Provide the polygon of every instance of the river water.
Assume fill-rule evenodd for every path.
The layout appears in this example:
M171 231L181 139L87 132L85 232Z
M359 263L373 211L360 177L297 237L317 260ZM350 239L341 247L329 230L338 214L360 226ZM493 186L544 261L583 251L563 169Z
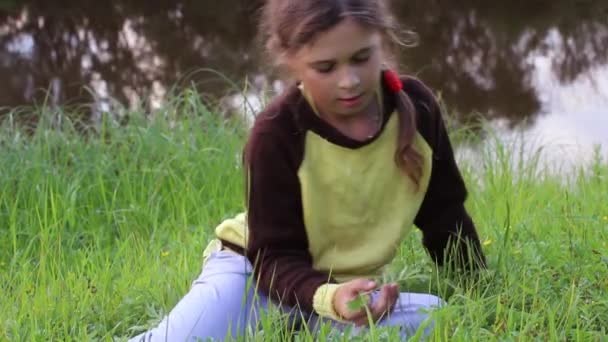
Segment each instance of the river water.
M276 76L262 59L255 34L260 1L242 0L205 1L147 1L143 0L102 2L87 0L28 1L2 0L0 7L0 114L20 106L45 103L49 105L68 105L90 104L92 116L121 107L144 107L147 111L160 107L174 87L193 86L202 94L211 98L224 97L223 104L240 105L243 97L232 90L242 88L246 79L249 83L247 97L254 105L264 90L277 88ZM486 122L478 134L487 141L487 132L495 132L503 142L521 136L534 143L533 151L541 145L552 161L590 159L599 146L600 153L608 157L608 0L540 0L524 2L490 1L395 0L392 4L396 18L403 27L417 32L420 41L416 47L404 49L397 56L402 70L418 76L437 92L457 122L471 124ZM465 149L474 156L477 147Z

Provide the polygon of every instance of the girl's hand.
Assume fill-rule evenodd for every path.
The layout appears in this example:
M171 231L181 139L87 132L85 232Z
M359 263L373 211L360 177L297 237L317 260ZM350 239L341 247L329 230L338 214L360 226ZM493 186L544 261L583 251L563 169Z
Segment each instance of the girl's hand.
M397 284L393 284L383 285L380 290L380 294L370 307L369 303L362 307L353 310L351 302L356 301L362 296L368 296L376 287L376 283L368 279L361 278L357 278L341 285L336 291L333 302L334 308L340 317L347 321L353 322L357 326L369 325L370 317L372 322L376 322L381 319L391 311L399 296L399 288ZM368 317L368 312L372 316Z

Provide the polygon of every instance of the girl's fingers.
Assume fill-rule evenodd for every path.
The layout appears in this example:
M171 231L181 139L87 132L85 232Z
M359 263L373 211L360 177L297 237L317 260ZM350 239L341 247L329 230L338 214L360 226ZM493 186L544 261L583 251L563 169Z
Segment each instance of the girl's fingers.
M334 304L339 315L348 321L354 321L359 319L366 316L365 309L353 310L349 308L351 302L356 301L360 301L360 296L368 296L366 294L373 290L376 286L376 282L368 279L358 278L343 284L338 290L334 299Z
M398 300L400 293L399 288L397 284L392 284L390 285L391 293L391 298L389 302L388 312L391 312L393 309L395 305Z
M392 296L392 292L389 286L388 285L384 285L381 290L379 298L375 307L376 310L374 312L377 316L382 314L387 308L390 302Z
M377 302L373 307L372 311L373 313L374 321L381 319L383 315L387 312L391 303L393 299L393 292L390 286L384 285L381 290L380 295Z
M367 320L367 314L365 308L362 308L356 313L351 316L350 320L354 322L362 321L363 320Z
M397 284L382 285L382 287L378 296L374 302L369 307L368 305L369 310L362 309L355 317L352 317L350 321L354 323L357 326L365 326L369 325L369 319L368 314L371 314L373 323L382 319L386 315L391 312L399 297L399 289Z
M398 285L393 284L383 286L378 300L375 306L373 306L372 311L375 322L382 319L391 312L399 296L399 292Z
M371 318L373 322L375 322L380 319L383 314L386 310L386 308L390 300L390 290L386 285L381 288L379 296L376 299L369 307L369 311L364 309L364 316L352 321L356 326L365 326L369 325L370 318L368 316L368 312L372 316Z

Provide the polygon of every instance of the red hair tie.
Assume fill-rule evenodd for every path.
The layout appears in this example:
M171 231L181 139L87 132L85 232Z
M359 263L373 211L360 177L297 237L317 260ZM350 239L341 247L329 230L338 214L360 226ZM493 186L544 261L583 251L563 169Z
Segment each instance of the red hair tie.
M385 82L390 90L395 93L396 93L403 89L403 85L401 80L398 74L394 71L390 69L387 69L383 71L383 75Z

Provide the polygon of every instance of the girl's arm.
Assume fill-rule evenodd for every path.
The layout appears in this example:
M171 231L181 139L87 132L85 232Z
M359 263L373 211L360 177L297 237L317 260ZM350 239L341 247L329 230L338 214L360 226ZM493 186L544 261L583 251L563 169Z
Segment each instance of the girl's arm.
M297 166L291 159L290 146L279 136L283 133L265 133L253 132L247 153L248 177L249 188L248 195L248 210L249 240L247 244L247 255L254 267L258 287L275 301L291 306L298 306L307 313L315 311L320 314L333 315L331 303L336 287L327 283L335 283L328 273L317 271L312 267L312 258L308 250L308 242L304 226L299 181L297 175ZM326 288L326 291L317 291Z
M468 268L485 267L485 259L474 223L465 208L464 203L467 197L467 191L462 177L455 160L453 151L437 101L428 88L421 82L412 78L404 79L404 87L412 93L412 97L420 100L414 102L418 110L419 129L433 150L433 162L429 186L424 200L415 220L415 225L423 231L423 244L435 262L442 266L446 260L454 266Z

